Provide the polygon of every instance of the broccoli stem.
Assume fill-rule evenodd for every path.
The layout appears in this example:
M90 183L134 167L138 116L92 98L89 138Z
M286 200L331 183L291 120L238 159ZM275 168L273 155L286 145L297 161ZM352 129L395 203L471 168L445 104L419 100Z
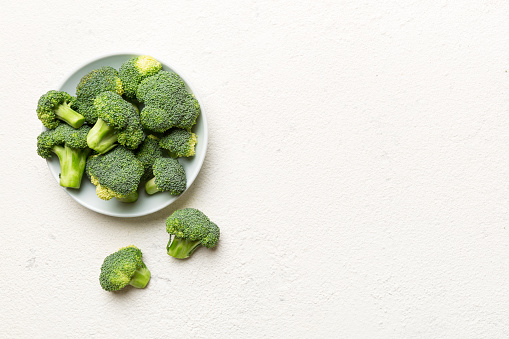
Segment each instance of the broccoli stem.
M118 198L117 196L117 200L118 200L125 203L132 203L137 201L139 196L138 191L135 191L122 198Z
M74 128L78 128L82 126L85 120L85 118L80 114L71 108L68 103L64 103L60 105L54 110L55 115L59 118L59 119L64 121Z
M115 147L118 139L117 133L116 135L114 128L106 124L103 120L99 118L94 126L90 131L87 136L87 142L88 146L101 154L106 152Z
M189 257L200 245L200 241L193 241L181 238L174 237L172 243L172 239L170 235L170 239L167 246L167 254L178 259L184 259Z
M129 283L130 285L136 288L145 288L145 287L148 283L151 277L151 273L148 269L144 263L143 266L136 270L130 282Z
M84 149L74 149L67 146L55 146L51 149L59 158L61 168L60 179L60 186L79 189L81 184L83 174L85 169L87 157L90 150L88 148Z
M155 181L155 177L150 180L146 182L145 187L146 192L150 195L155 193L160 192L160 190L156 185Z

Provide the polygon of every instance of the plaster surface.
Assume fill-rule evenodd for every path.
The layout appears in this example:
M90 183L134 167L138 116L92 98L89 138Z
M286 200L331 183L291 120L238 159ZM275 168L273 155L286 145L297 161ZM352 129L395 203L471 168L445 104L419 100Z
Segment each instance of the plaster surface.
M3 282L0 292L0 338L509 338L509 229L509 94L508 3L501 1L169 1L12 2L0 0L0 57L2 125L0 132L1 222L0 233ZM200 93L208 114L209 146L204 165L192 188L176 203L159 212L141 218L123 219L97 214L78 205L53 181L45 161L35 154L36 138L42 128L34 113L39 96L60 83L65 76L84 63L101 55L134 50L160 57L182 70ZM166 255L165 218L178 208L198 207L222 228L220 244L216 250L199 249L190 260L179 261ZM105 256L129 243L140 247L153 277L146 289L107 293L98 286L99 269Z

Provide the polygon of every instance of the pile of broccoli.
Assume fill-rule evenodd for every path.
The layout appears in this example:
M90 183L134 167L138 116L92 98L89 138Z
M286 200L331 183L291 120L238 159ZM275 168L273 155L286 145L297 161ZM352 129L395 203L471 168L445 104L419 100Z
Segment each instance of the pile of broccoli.
M181 195L187 187L186 173L178 158L194 156L198 137L191 131L200 113L199 103L187 89L185 84L178 74L163 70L160 62L150 56L142 55L133 57L125 61L118 70L107 65L91 71L82 77L76 88L76 97L61 91L49 91L38 100L37 116L48 130L38 135L37 154L46 159L55 154L59 157L61 166L60 185L79 190L84 172L96 188L97 196L104 200L116 199L123 202L135 202L139 197L138 188L143 186L149 195L159 192L167 192L172 195Z
M46 129L37 138L37 154L46 160L56 155L60 163L60 186L79 190L84 173L96 188L97 197L104 200L116 199L126 203L137 202L139 195L138 188L143 186L148 196L162 191L172 195L181 195L187 187L186 171L178 158L194 156L198 137L191 131L200 113L200 105L194 96L189 93L183 80L175 73L162 70L162 64L151 56L143 55L130 58L123 63L118 71L112 67L106 66L93 70L81 78L76 88L76 98L66 92L52 90L41 96L37 108L37 115ZM166 230L171 236L166 248L167 254L178 259L189 258L199 246L210 248L217 246L220 234L219 227L200 211L191 207L174 211L166 220ZM100 270L99 281L102 288L107 291L118 291L129 285L141 289L146 287L151 278L151 273L143 261L141 250L133 244L106 256Z

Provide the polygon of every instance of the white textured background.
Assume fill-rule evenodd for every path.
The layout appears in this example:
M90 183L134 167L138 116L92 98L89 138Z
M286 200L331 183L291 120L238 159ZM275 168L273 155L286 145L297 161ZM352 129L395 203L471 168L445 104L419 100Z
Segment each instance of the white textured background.
M0 54L2 126L0 133L1 225L0 337L5 338L185 338L368 338L501 338L509 336L509 197L509 7L505 1L225 1L181 1L152 3L128 0L113 5L101 0L86 6L71 1L23 2L0 0ZM35 140L42 127L35 114L37 99L80 65L100 55L132 49L163 58L183 71L202 96L208 115L210 131L209 150L201 173L192 188L176 204L148 217L121 219L96 214L78 205L53 181L45 162L35 154ZM199 249L189 261L178 261L166 255L164 219L177 208L198 207L222 228L222 237L217 250ZM102 291L97 280L104 256L132 242L141 248L153 278L145 290L130 289L116 294Z

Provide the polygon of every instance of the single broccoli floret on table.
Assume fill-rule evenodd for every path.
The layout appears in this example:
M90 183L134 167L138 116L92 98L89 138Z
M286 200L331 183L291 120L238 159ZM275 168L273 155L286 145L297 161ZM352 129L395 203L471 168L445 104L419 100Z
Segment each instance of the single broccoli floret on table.
M117 142L131 149L135 149L143 141L144 133L138 115L134 106L130 103L126 101L119 95L113 92L108 91L100 94L94 99L94 108L98 117L97 121L87 137L88 146L100 153L105 153L117 145Z
M153 177L153 165L156 159L163 157L163 152L159 144L159 140L156 136L152 135L148 135L143 142L140 147L136 154L136 158L141 161L144 167L144 174L141 179L142 182L148 180Z
M182 129L176 128L171 130L161 139L159 143L160 147L169 151L172 157L189 157L195 155L195 146L197 142L197 138L196 134Z
M63 121L75 128L81 127L85 121L85 118L74 109L77 109L76 103L76 99L67 93L62 91L51 90L40 97L36 111L39 119L46 128L53 129L57 127Z
M119 70L119 76L122 82L125 96L131 99L135 99L138 86L141 82L141 81L150 76L154 75L160 71L162 67L161 63L151 56L145 55L130 58L130 59L122 64Z
M178 195L185 191L187 183L185 170L178 160L173 158L157 158L153 164L153 173L154 177L145 184L145 189L148 194L154 194L158 192L168 191L172 195Z
M172 72L160 71L160 72L143 80L138 87L137 92L137 97L140 102L144 102L145 106L141 112L140 117L143 127L151 131L158 132L164 132L173 127L183 128L189 131L195 123L200 113L200 105L194 96L186 91L184 82L177 74Z
M77 103L80 112L89 124L95 124L97 120L97 113L95 112L93 103L96 96L105 91L110 91L122 95L124 92L121 81L116 70L113 67L105 66L92 71L82 77L76 89Z
M211 222L207 216L199 210L192 208L185 208L174 212L166 221L166 230L170 235L170 239L167 246L167 254L179 259L183 259L187 258L201 245L207 248L211 248L217 245L220 235L220 229L215 223Z
M120 249L114 253L107 256L102 265L99 280L102 288L107 291L116 291L130 285L136 288L145 288L151 277L151 273L142 260L142 251L133 245L131 245Z
M135 156L133 152L122 146L119 146L105 154L92 156L88 159L87 166L87 170L92 182L96 187L96 193L98 197L104 200L108 200L115 198L123 202L135 202L138 198L138 194L137 189L144 171L143 165Z
M60 179L60 185L64 187L75 188L80 188L82 177L85 169L87 158L91 150L87 147L86 137L91 127L84 125L77 130L66 124L61 124L55 129L42 132L37 139L37 151L40 156L46 159L50 158L54 152L59 158L61 168Z

